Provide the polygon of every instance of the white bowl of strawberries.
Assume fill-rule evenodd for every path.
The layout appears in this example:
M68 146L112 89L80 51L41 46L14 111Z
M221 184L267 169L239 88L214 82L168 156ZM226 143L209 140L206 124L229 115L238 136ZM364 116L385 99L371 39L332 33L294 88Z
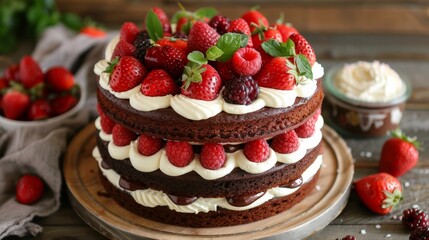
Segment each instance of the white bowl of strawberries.
M5 68L0 76L0 127L7 131L25 127L49 127L54 128L60 126L64 120L70 117L78 111L84 103L85 96L79 85L75 82L74 77L70 71L61 66L54 66L43 72L38 63L30 56L24 56L18 64L12 64Z

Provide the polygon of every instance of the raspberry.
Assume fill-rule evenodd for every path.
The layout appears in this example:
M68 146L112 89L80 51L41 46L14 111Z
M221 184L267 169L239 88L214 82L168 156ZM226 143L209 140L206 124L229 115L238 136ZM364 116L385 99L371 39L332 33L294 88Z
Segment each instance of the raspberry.
M28 205L36 202L43 196L44 188L44 184L40 177L34 175L26 174L19 178L19 179L16 185L16 199L19 203Z
M193 149L191 144L187 142L168 141L165 148L166 150L167 157L171 164L172 164L177 167L184 167L190 164L192 161L194 157Z
M215 170L221 168L224 164L226 160L226 156L225 151L222 145L221 144L207 143L203 145L201 152L200 158L200 162L203 167L207 169Z
M145 30L141 31L140 31L135 40L134 43L133 43L136 49L136 50L134 53L134 57L138 59L139 61L143 63L145 58L146 50L150 48L151 46L150 38L148 32Z
M403 211L402 224L408 227L409 229L414 230L419 227L424 227L428 226L428 222L429 220L428 216L423 210L415 208L411 208Z
M314 132L315 128L315 124L317 119L312 116L303 124L295 129L296 134L301 138L307 138L312 136Z
M112 135L113 143L118 146L125 146L129 144L130 144L131 141L136 139L137 137L137 135L133 132L124 127L119 124L115 124L115 125L112 130Z
M264 139L260 139L249 142L246 143L243 150L245 155L249 161L256 162L263 162L267 160L269 156L270 153L268 144L266 140Z
M259 52L252 48L244 47L246 48L241 48L236 51L233 55L232 60L232 64L234 71L242 75L251 75L251 76L257 73L261 69L262 61L261 56Z
M296 151L299 147L299 142L297 134L292 130L291 130L279 135L278 135L274 138L272 143L271 146L274 150L275 151L281 153L290 153Z
M213 17L212 17L208 24L213 28L221 35L225 34L226 33L228 29L230 24L230 20L226 17L221 15L217 15Z
M429 240L429 226L425 226L427 227L419 227L411 232L409 239L410 240Z
M111 134L113 129L115 125L115 122L110 119L106 114L102 114L101 113L100 118L101 127L104 132L108 134Z
M142 134L138 139L138 142L137 149L139 153L145 156L150 156L156 153L162 148L164 144L162 140L160 138L156 138L151 136L145 135Z
M252 103L252 101L256 99L259 92L259 88L256 81L255 82L251 76L241 76L233 80L225 82L225 87L223 91L223 96L225 101L233 104L248 105Z
M356 240L356 237L355 237L351 235L348 235L340 239L343 240ZM335 240L340 240L338 238Z

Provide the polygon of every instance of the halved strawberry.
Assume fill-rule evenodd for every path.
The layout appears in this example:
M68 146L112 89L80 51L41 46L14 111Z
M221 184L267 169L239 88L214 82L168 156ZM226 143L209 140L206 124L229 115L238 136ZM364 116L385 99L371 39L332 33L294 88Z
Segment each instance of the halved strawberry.
M118 60L116 59L110 63L109 67L104 72L110 73L110 77L109 84L115 92L120 92L127 91L139 85L143 80L147 72L145 68L136 58L129 56L124 56Z
M141 93L147 96L164 96L170 94L174 95L179 92L179 88L176 84L172 78L165 70L161 69L157 69L149 72L143 80L141 87Z

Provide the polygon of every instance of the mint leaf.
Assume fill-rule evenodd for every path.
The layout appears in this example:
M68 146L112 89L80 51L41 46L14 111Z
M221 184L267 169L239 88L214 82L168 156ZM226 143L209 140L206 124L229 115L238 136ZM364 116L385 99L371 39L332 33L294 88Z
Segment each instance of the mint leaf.
M268 40L262 43L262 47L265 52L274 57L290 57L294 55L295 55L294 44L292 41L284 43L285 42L279 42L273 39Z
M311 66L306 57L302 54L297 54L294 59L297 67L299 76L304 76L308 78L309 79L313 79L313 75Z
M235 33L226 33L220 37L216 44L216 47L223 51L223 55L218 58L217 60L223 62L225 62L229 60L232 56L239 48L244 47L247 45L249 37L245 34Z
M207 60L214 61L218 58L222 56L224 53L221 49L216 46L213 46L209 48L206 53Z
M197 19L209 18L209 19L217 15L217 10L215 8L209 7L202 7L204 8L197 9L194 13Z
M192 62L200 64L200 65L207 64L208 62L204 55L204 54L199 51L193 51L187 55L187 59Z
M162 25L158 17L153 11L154 10L150 10L147 14L145 19L146 27L147 30L150 38L155 41L163 37L163 30Z

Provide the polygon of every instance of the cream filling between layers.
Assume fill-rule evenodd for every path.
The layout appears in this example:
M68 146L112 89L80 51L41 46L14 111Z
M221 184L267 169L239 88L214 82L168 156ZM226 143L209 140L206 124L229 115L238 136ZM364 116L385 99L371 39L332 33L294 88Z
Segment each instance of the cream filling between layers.
M191 120L198 120L207 119L216 115L222 111L232 114L244 114L257 111L264 107L283 108L293 105L297 97L301 97L306 98L312 96L317 88L317 80L324 76L324 70L320 63L314 63L312 67L314 81L301 76L299 80L302 84L297 85L291 90L280 90L265 88L261 87L259 96L251 105L238 105L226 103L219 93L219 97L212 101L208 101L193 99L187 97L180 94L163 99L156 97L143 96L140 91L140 85L128 91L122 92L117 92L113 91L109 84L109 74L103 72L107 67L119 38L115 37L108 45L105 51L105 59L98 62L94 67L94 71L99 77L100 86L111 93L118 98L123 99L129 99L131 107L141 111L150 111L162 108L172 107L175 112L184 117Z
M119 186L120 175L111 169L105 169L101 166L102 160L101 156L97 147L93 151L93 155L97 162L102 173L108 180L112 184L117 188L130 194L136 202L146 207L167 206L172 210L179 212L196 214L202 212L217 211L218 206L219 207L230 210L239 211L251 209L257 207L274 198L287 196L297 191L300 187L293 188L283 187L275 187L267 190L265 194L249 205L241 207L233 206L229 204L226 198L205 198L201 197L192 203L187 205L177 205L171 201L167 194L161 191L157 191L152 189L148 189L131 191L123 188ZM320 168L323 162L321 154L316 159L302 174L303 184L308 183L314 176Z
M257 163L248 160L241 149L232 153L226 153L226 163L219 169L215 170L205 169L200 163L199 158L199 154L194 154L194 158L190 164L185 167L177 167L171 164L168 159L164 148L155 154L150 156L144 156L137 151L138 139L125 146L117 146L110 140L108 144L108 152L113 159L122 160L129 158L132 165L136 170L143 172L151 172L159 169L168 176L179 176L187 173L193 171L197 172L201 177L207 180L217 179L225 176L231 172L234 168L238 167L249 173L256 174L264 172L274 167L277 162L292 164L298 162L306 155L307 151L315 147L321 142L322 138L321 128L323 127L324 123L323 117L319 116L316 123L313 135L308 138L299 138L299 148L294 152L286 154L279 153L270 148L270 152L269 159L263 162ZM106 134L102 130L98 120L96 120L96 126L100 133L100 138L105 137L107 140Z

